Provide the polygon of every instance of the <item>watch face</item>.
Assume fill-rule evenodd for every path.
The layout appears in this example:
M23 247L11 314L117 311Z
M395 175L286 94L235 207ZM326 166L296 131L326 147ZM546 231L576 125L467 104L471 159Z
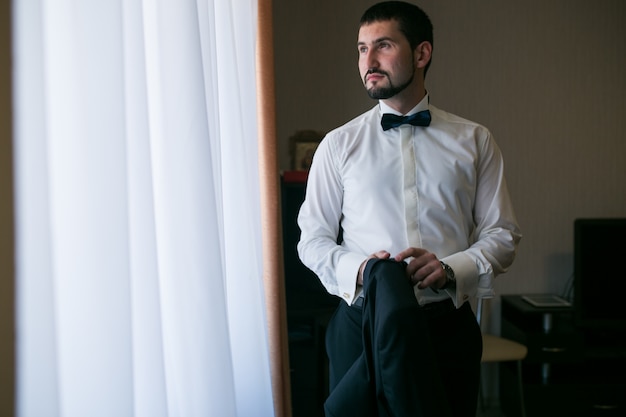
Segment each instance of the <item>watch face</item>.
M440 289L445 289L451 286L455 286L456 284L455 275L453 269L448 265L441 261L440 260L441 265L444 270L446 274L446 282L442 288Z
M455 276L454 272L451 267L447 266L447 270L446 271L448 275L448 277L451 281L455 281Z
M441 263L442 267L445 271L448 279L450 280L454 280L455 276L454 272L450 266L442 262Z

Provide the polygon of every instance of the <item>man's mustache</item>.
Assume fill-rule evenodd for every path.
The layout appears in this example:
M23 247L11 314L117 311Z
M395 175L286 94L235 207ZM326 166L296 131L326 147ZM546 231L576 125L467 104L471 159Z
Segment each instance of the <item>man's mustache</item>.
M378 74L383 75L387 77L389 77L388 73L385 72L385 71L377 69L368 69L363 79L364 83L366 82L368 75L373 74Z

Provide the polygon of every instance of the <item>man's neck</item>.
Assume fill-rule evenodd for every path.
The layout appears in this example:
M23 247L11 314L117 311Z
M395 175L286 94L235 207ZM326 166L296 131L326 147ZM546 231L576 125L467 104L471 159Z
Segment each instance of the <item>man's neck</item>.
M407 114L411 110L425 97L426 93L425 87L421 86L421 88L418 88L412 91L407 89L392 97L388 99L382 100L386 105L397 111L403 115Z

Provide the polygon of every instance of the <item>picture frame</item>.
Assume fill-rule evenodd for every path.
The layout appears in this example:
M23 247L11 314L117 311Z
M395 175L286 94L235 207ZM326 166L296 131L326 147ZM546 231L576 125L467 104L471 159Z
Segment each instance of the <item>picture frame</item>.
M293 171L308 171L312 162L313 156L318 146L325 134L321 132L313 130L301 130L294 133L290 138L290 145L291 167Z

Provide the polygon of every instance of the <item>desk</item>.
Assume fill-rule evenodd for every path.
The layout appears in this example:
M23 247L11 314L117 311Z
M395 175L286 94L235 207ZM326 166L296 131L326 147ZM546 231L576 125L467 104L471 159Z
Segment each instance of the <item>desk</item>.
M522 371L527 414L534 417L585 416L626 416L626 357L623 346L613 344L599 348L591 344L583 331L574 325L574 307L536 307L522 299L522 295L503 295L502 300L501 335L524 344L528 347L528 355L523 362ZM500 398L503 411L509 417L518 416L517 399L514 395L516 383L514 370L507 363L500 366Z

